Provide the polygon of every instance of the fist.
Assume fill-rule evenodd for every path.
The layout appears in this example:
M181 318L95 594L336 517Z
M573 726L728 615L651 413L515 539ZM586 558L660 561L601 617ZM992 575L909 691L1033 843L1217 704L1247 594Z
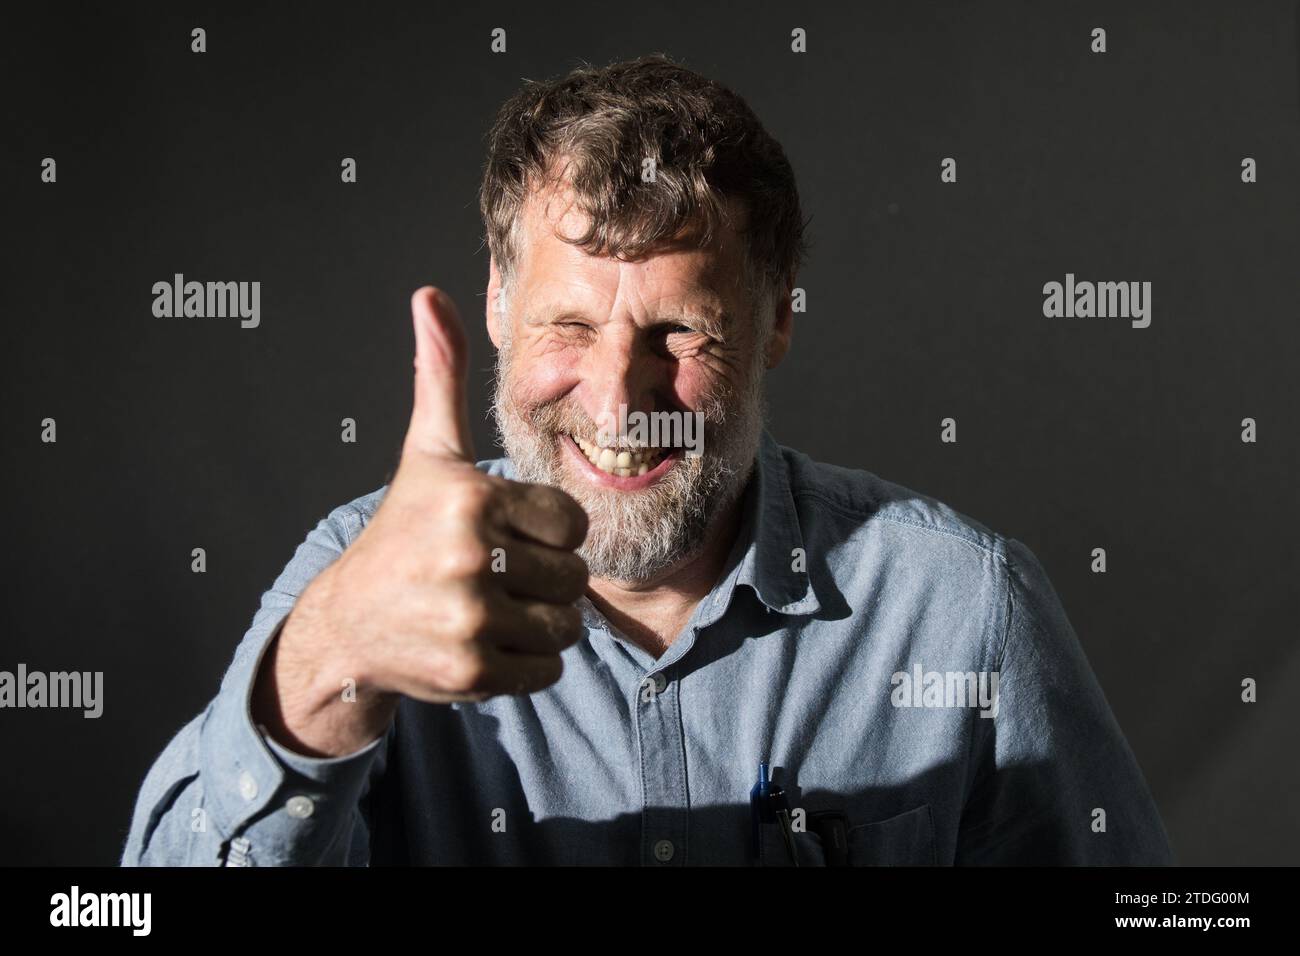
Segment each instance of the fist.
M464 328L453 302L441 292L428 286L415 292L412 306L416 342L414 404L398 470L379 509L355 542L303 592L282 635L282 653L316 661L313 670L330 672L335 689L341 676L355 679L358 690L403 695L427 702L479 701L498 694L529 694L557 682L562 672L561 653L586 633L574 603L585 592L589 571L575 551L585 539L588 519L579 504L558 488L510 481L478 471L470 440L465 387L467 352Z

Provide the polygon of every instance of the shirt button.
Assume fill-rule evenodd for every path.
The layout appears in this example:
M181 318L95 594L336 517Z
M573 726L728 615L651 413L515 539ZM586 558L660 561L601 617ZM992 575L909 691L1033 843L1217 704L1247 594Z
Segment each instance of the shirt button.
M668 681L662 672L659 672L654 674L652 678L656 693L662 693L666 689Z
M239 781L239 792L244 799L251 801L257 796L258 790L258 784L249 771L243 771L240 776Z
M664 863L668 862L673 858L675 850L673 843L667 839L656 841L653 849L654 855L657 860Z
M311 798L301 795L296 795L288 800L286 804L286 810L289 816L300 819L304 819L311 816L314 811L314 803Z

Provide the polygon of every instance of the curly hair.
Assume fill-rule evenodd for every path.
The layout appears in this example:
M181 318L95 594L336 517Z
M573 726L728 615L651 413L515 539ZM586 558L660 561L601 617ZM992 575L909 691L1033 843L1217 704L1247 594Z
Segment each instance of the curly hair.
M487 136L488 150L479 197L488 245L507 288L514 278L520 249L517 223L530 193L563 182L590 223L583 235L559 237L591 253L630 261L643 257L661 243L689 237L706 247L725 225L744 236L744 281L751 295L761 296L793 281L809 250L794 173L781 145L768 133L746 103L732 91L658 53L597 68L585 62L561 78L548 81L525 80L525 85L502 105ZM745 223L729 215L727 199L739 200ZM648 159L654 161L654 181L642 181Z

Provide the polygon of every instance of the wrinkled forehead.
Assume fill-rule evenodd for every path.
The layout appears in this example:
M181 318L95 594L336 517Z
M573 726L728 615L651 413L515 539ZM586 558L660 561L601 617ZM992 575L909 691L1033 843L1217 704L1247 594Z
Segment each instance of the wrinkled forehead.
M591 224L571 185L563 181L534 189L522 205L515 222L516 278L521 287L536 289L543 285L561 285L574 278L581 282L618 282L620 270L628 266L608 251L595 256L573 240L586 235ZM725 199L728 222L720 225L705 244L702 222L688 223L669 239L660 240L646 253L632 261L639 280L648 286L675 294L700 293L724 300L733 309L744 298L747 280L742 230L746 221L744 205L739 200Z

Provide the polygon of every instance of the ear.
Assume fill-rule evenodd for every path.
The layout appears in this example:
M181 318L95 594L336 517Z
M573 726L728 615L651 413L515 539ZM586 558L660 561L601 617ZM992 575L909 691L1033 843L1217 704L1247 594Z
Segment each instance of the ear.
M501 279L495 258L490 256L490 271L486 297L486 325L491 340L496 347L500 348L501 338L501 331L498 324L501 318L498 308L498 303L501 293Z
M766 350L766 368L770 370L780 364L790 347L793 329L792 292L792 285L785 285L777 295L773 307L776 315L770 317L773 323Z

